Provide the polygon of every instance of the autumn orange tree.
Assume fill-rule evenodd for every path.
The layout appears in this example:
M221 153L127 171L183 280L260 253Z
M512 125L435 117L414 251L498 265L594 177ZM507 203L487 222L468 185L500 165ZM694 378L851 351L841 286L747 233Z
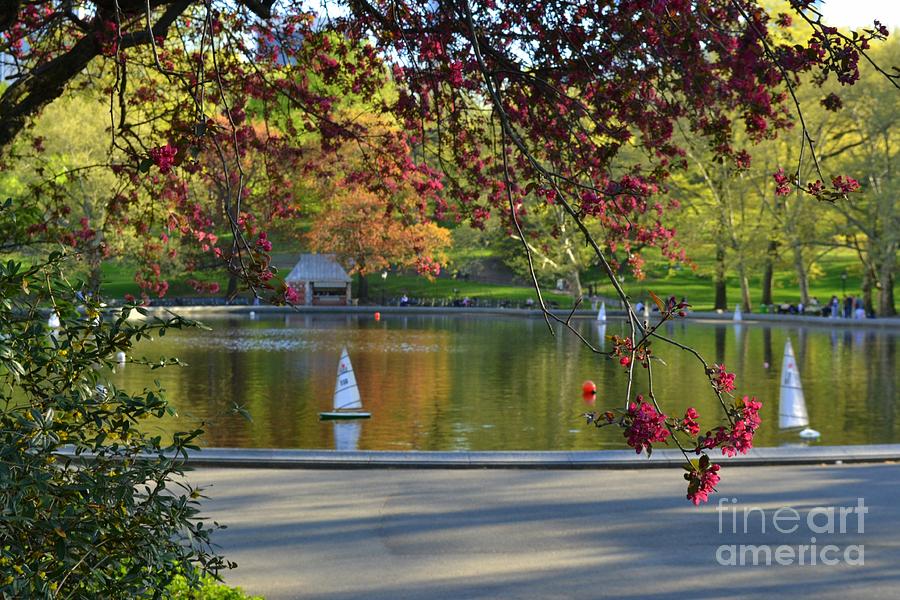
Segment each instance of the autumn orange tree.
M361 186L348 186L339 190L324 201L323 211L316 219L308 235L309 246L316 251L334 253L350 272L359 276L359 298L367 298L367 274L394 266L414 268L427 276L439 275L441 261L446 259L446 250L451 244L449 231L432 221L416 221L409 218L413 211L400 211L392 209L397 202L410 202L413 198L407 194L388 200Z

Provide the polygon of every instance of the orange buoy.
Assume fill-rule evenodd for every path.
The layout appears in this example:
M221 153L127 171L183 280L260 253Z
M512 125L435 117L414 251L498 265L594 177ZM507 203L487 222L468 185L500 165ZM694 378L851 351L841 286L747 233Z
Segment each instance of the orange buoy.
M586 380L582 386L582 390L583 394L595 394L597 390L596 384L590 380Z
M375 321L380 321L381 316L380 312L376 312L375 311L374 316Z
M585 403L591 406L595 404L597 397L596 392L583 391L582 396Z

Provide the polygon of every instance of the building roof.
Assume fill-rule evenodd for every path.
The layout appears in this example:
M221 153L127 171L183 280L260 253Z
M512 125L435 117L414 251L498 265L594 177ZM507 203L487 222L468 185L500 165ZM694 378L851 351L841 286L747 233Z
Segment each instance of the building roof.
M294 267L285 279L286 282L299 281L310 281L314 283L325 284L330 283L342 285L351 282L351 278L338 262L333 254L302 254Z

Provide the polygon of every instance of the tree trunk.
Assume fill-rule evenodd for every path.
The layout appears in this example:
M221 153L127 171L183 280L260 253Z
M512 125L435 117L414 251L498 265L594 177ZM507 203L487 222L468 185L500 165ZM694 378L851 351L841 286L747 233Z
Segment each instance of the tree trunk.
M866 268L863 275L861 287L862 297L865 310L867 314L874 314L873 294L872 291L874 286L875 276L869 268Z
M769 306L773 304L772 297L772 289L774 266L778 243L776 240L769 240L766 257L765 259L761 284L761 304L764 306Z
M228 286L225 294L226 298L230 300L234 298L238 290L238 278L236 274L232 273L229 276Z
M714 281L715 287L715 309L727 310L727 290L725 272L725 249L720 244L717 248L716 255L715 277Z
M368 301L368 283L367 276L361 273L358 273L358 298L360 302Z
M879 281L880 285L878 308L878 315L884 317L892 317L897 315L893 291L894 285L894 274L892 268L886 268L887 262L881 268Z
M798 284L800 295L800 300L805 306L809 306L809 290L808 273L803 258L802 249L800 245L794 245L793 249L794 261L794 265L798 279Z
M583 289L580 280L580 275L578 269L573 265L569 278L569 282L572 288L575 300L583 296Z
M102 277L101 269L102 259L100 251L98 248L93 248L89 250L89 273L87 285L90 292L96 296L99 294Z

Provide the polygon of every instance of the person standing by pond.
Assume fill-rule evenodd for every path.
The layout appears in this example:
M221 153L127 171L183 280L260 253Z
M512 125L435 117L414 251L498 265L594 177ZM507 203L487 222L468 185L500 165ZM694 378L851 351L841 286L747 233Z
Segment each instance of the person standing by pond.
M854 299L852 295L845 297L843 305L843 317L848 319L852 317L852 315L854 304Z
M831 318L836 318L839 316L840 308L840 302L837 296L833 295L830 303L831 311L831 315L830 313Z

